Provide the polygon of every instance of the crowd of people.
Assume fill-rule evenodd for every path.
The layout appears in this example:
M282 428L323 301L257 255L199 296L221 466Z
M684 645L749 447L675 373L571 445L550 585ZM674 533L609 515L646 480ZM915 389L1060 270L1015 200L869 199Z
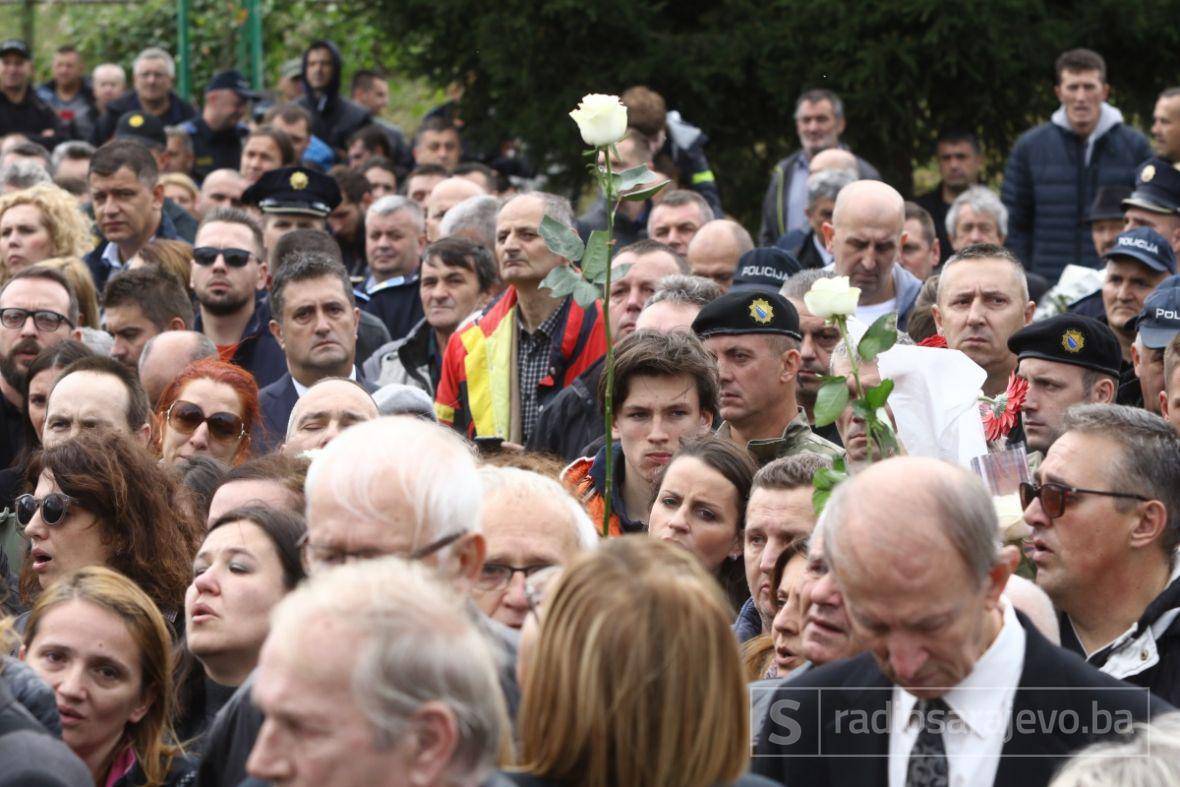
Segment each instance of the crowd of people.
M263 94L232 69L215 74L198 109L175 94L173 56L152 46L135 57L130 88L118 63L87 69L73 46L53 52L50 81L35 87L30 48L11 39L0 44L0 573L5 621L0 631L0 785L539 785L687 787L786 785L1178 785L1180 777L1180 298L1180 87L1160 92L1149 140L1112 106L1103 58L1081 48L1060 55L1054 75L1060 109L1014 144L996 192L974 133L950 128L937 139L938 186L909 201L843 143L844 105L829 89L804 90L795 104L799 148L773 166L758 228L730 218L706 155L708 138L647 86L622 91L629 129L610 153L615 170L646 165L672 182L654 197L614 205L552 194L519 142L481 149L458 90L409 136L387 121L388 78L348 68L335 43L314 40ZM542 284L566 260L540 231L547 218L588 237L616 210L611 289L587 305ZM815 304L816 286L856 287L847 331ZM884 324L890 348L863 355L855 342ZM898 438L883 453L876 417Z

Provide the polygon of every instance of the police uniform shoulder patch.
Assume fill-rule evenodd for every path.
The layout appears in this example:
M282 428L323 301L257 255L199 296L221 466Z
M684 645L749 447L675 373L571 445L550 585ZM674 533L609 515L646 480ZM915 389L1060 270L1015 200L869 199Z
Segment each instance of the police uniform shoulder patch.
M1079 330L1072 329L1064 332L1061 339L1061 346L1067 352L1075 354L1081 351L1085 345L1085 339L1083 334Z
M773 306L764 298L759 298L752 301L749 306L749 313L752 320L759 324L764 325L770 323L774 316Z
M128 123L132 128L137 128L143 125L145 121L144 117L139 114L134 114L128 119Z
M1147 164L1140 173L1140 181L1144 183L1151 181L1157 173L1153 164Z
M291 175L289 182L292 188L296 190L300 190L304 189L308 186L309 182L308 176L305 173L297 171Z

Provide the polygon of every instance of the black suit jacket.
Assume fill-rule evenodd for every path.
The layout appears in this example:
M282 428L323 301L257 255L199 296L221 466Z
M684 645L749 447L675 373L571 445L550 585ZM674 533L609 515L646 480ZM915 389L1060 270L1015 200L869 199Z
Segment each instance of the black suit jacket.
M779 780L788 787L821 787L825 785L857 785L861 787L888 787L888 709L894 685L882 674L871 654L813 669L777 688L766 724L759 732L750 771ZM1149 693L1099 672L1077 656L1051 644L1020 615L1027 636L1024 664L994 785L1045 786L1067 756L1092 741L1118 733L1110 727L1148 720L1173 708Z
M299 398L291 374L288 372L273 383L261 389L259 393L259 402L262 419L260 433L255 435L252 440L255 447L254 452L257 455L268 453L282 443L285 437L290 416ZM357 381L371 394L378 390L376 386L368 382L358 369Z

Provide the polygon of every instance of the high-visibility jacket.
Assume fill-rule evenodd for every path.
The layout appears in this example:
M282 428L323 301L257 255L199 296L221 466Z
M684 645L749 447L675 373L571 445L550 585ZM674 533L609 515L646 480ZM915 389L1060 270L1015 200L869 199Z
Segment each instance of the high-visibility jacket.
M511 379L511 370L517 367L512 352L515 345L514 334L517 329L517 292L510 286L479 318L451 336L443 357L441 378L436 393L435 410L440 422L451 426L469 437L494 437L509 438L512 434L512 391L519 381ZM604 314L601 302L596 301L592 308L582 309L568 295L559 308L564 315L551 341L549 373L542 378L539 387L541 403L547 402L606 353Z

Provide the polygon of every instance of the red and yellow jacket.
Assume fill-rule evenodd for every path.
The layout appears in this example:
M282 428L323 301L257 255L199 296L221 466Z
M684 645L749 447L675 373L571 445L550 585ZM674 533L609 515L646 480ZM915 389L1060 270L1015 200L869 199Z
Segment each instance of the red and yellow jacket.
M512 356L517 319L517 292L510 286L477 320L452 335L443 356L441 377L436 393L435 409L439 420L470 437L509 437L512 432L512 388L518 382L511 379L511 371L516 365ZM570 384L604 354L606 349L603 307L597 300L591 309L582 309L568 296L560 307L565 316L550 346L550 374L541 379L540 386L542 404Z

